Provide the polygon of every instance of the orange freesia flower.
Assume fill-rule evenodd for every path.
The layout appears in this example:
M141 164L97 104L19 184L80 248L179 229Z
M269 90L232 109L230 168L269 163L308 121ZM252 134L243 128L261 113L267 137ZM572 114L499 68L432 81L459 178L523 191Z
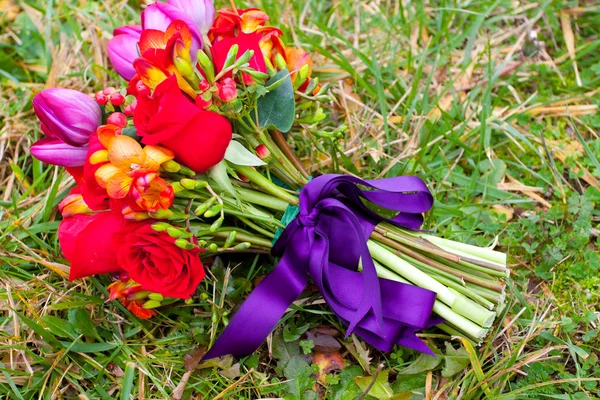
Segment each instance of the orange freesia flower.
M285 49L285 58L287 66L289 71L292 72L291 77L293 83L296 77L299 70L306 65L308 65L308 71L307 78L311 77L312 69L312 61L310 57L309 53L297 48L287 47Z
M220 10L208 35L213 42L221 39L235 37L244 34L259 33L261 37L259 45L266 60L271 60L276 52L283 53L283 45L278 38L282 35L282 31L276 27L265 26L265 23L269 20L269 16L264 12L255 8L250 8L243 10Z
M160 208L167 209L171 206L174 196L173 189L157 173L162 163L173 159L174 155L170 150L159 146L146 146L142 148L138 142L128 136L118 135L112 139L108 145L106 154L109 162L101 166L95 173L96 180L101 187L106 188L110 199L123 199L130 196L137 206L146 211L153 212Z
M141 285L130 279L124 282L120 280L115 281L108 286L107 290L109 293L109 299L110 301L123 298L126 298L126 296L141 291Z
M95 212L88 207L88 206L85 202L82 195L79 193L72 193L72 192L60 202L58 206L59 210L64 218L68 218L73 216L77 214L91 214Z
M143 306L144 302L147 301L146 295L142 291L141 285L130 279L124 282L120 280L114 282L107 287L107 291L109 292L109 300L119 300L119 302L140 319L148 319L157 314L156 310L150 309L145 309Z
M190 52L192 44L192 34L184 21L176 20L169 25L166 32L150 29L143 30L138 45L142 56L134 61L133 66L142 82L150 88L153 89L170 76L175 74L180 88L191 96L195 97L195 91L184 77L184 75L194 79Z
M142 319L148 319L158 314L157 313L154 309L147 309L145 308L136 301L132 301L126 306L129 311L130 311L139 318Z

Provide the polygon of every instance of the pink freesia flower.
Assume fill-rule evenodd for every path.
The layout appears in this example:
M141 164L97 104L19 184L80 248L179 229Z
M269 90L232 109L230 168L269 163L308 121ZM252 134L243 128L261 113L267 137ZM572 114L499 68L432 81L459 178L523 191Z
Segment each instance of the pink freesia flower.
M31 149L31 154L43 162L68 167L82 166L84 164L88 141L91 134L95 132L101 122L102 114L99 106L91 97L74 90L58 88L44 90L36 95L32 101L35 113L41 122L41 128L47 137L36 142Z
M139 57L137 44L140 38L142 27L139 25L133 25L116 28L113 33L114 37L108 42L107 49L109 58L114 68L124 79L129 80L134 76L136 72L132 65L134 60Z

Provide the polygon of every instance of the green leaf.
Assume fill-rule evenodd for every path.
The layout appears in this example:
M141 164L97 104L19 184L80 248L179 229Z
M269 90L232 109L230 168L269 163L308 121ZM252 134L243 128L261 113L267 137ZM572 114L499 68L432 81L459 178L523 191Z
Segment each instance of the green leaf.
M227 147L226 152L224 158L228 161L237 165L250 166L261 166L267 164L259 158L240 143L236 141L232 140Z
M482 174L481 181L488 183L486 184L494 185L498 184L504 177L507 168L505 163L502 160L496 159L491 160L487 159L483 159L479 164L479 168Z
M333 385L331 388L331 392L334 393L333 400L353 400L357 398L361 393L361 392L353 379L361 376L363 371L361 367L357 365L353 365L342 370L339 375L340 379L339 384Z
M83 335L87 338L91 338L100 339L96 329L96 325L94 324L85 308L75 308L69 310L68 314L68 318L70 322L75 328L78 333Z
M292 357L284 369L284 375L289 381L287 384L291 393L296 399L301 400L312 398L316 398L316 393L310 390L314 384L314 378L311 378L313 371L307 362L299 356Z
M257 102L258 118L259 126L264 128L272 126L282 132L288 132L293 124L295 115L295 103L293 86L288 72L285 68L277 74L266 83L265 86L270 86L283 79L283 82L264 96L259 98Z
M469 356L464 347L460 347L459 349L455 349L449 342L446 342L446 355L444 356L445 364L444 368L442 370L442 377L448 378L460 372L470 364Z
M45 316L41 318L46 326L55 336L76 339L78 335L75 329L69 322L54 316Z
M17 313L22 322L23 322L31 329L43 339L47 344L53 348L58 348L62 347L60 343L52 333L34 321L30 319L19 313Z
M207 172L211 179L213 179L222 190L234 196L237 196L237 193L233 187L231 181L228 176L226 162L222 160L221 162L209 169Z
M79 353L94 353L106 351L113 349L119 346L118 344L112 343L72 343L64 341L59 342L66 348L70 348L71 351Z
M412 375L431 370L438 366L442 362L442 357L438 356L435 357L428 354L420 354L412 364L398 372L398 375Z
M126 127L121 130L121 134L132 138L138 141L141 139L137 136L137 131L135 127Z
M284 340L281 330L274 335L273 340L273 356L278 362L278 368L285 368L287 364L292 358L301 354L300 347L298 342L288 342Z
M383 400L391 399L393 397L394 393L388 381L389 370L380 372L371 388L368 392L368 395L372 396L378 399ZM373 376L366 376L364 377L358 377L354 379L356 383L363 392L366 391L369 386L373 380Z
M422 392L425 393L426 377L427 374L424 372L418 374L410 375L406 375L398 376L395 383L392 386L393 391L396 393L410 392L415 391L422 389Z

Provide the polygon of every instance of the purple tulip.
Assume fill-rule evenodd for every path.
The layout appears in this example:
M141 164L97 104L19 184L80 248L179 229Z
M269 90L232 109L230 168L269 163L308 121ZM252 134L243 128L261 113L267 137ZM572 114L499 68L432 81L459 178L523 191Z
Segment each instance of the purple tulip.
M77 167L82 166L85 164L88 147L87 146L73 146L63 142L59 139L51 138L44 138L37 141L30 149L30 153L39 160L46 163L67 167Z
M138 44L140 38L142 27L138 25L132 25L130 26L125 26L115 29L113 33L114 37L109 41L107 46L108 54L110 60L117 73L127 80L131 80L136 73L133 67L133 61L139 57Z
M215 10L212 0L167 0L168 4L173 6L182 11L191 18L199 30L201 34L206 34L211 27L215 16Z
M32 101L35 113L41 122L41 128L47 137L36 142L31 149L31 153L40 160L52 164L64 166L79 166L84 164L88 141L91 134L95 133L102 120L102 112L95 100L84 94L74 90L58 88L44 90L36 95Z
M191 53L194 59L198 50L202 48L202 34L192 19L185 13L188 12L177 8L175 6L165 3L157 2L147 6L141 14L142 24L142 29L152 29L165 32L172 21L179 20L183 21L188 27L192 35L192 42Z

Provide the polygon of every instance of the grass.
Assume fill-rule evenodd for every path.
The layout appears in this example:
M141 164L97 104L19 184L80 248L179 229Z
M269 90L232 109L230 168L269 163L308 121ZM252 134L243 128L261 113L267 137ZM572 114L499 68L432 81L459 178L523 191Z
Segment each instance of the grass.
M69 282L55 234L60 218L55 207L73 183L56 167L44 165L29 156L27 148L41 135L31 107L31 96L46 87L67 87L91 92L118 80L108 66L104 47L113 27L136 21L141 1L0 0L0 271L0 393L7 399L94 398L325 398L470 399L489 398L590 399L600 397L598 357L600 351L598 333L600 163L600 95L600 8L596 2L541 2L483 1L476 2L322 1L258 1L253 4L266 10L286 34L287 40L315 53L315 74L332 85L332 102L325 105L331 125L346 127L347 140L320 144L303 128L289 138L313 170L347 172L373 178L413 173L425 179L436 197L436 206L427 216L426 227L448 238L484 246L497 242L499 248L509 253L513 271L510 301L488 344L475 349L468 343L431 329L422 335L440 356L434 358L398 348L389 355L370 349L354 337L342 340L340 323L315 296L293 307L269 342L251 357L198 363L198 356L214 339L233 308L273 265L269 258L219 260L212 266L211 273L192 303L164 307L157 318L142 322L116 303L105 303L105 277ZM336 152L332 158L318 149Z

